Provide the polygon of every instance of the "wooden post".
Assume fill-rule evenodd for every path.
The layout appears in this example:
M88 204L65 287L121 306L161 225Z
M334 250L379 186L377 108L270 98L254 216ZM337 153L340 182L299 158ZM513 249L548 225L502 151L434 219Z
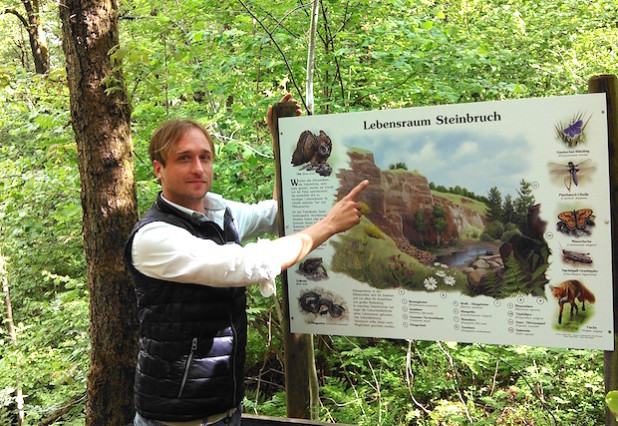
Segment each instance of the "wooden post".
M618 91L618 78L614 75L599 75L588 79L588 93L605 93L607 98L608 141L609 147L609 158L612 231L612 256L614 264L618 259L618 242L616 237L618 230L618 218L616 209L618 205ZM613 281L614 340L614 351L605 351L604 362L605 393L618 389L618 334L616 334L618 330L618 268L613 267L612 277ZM616 419L606 407L606 426L618 426Z
M283 335L287 416L293 418L312 419L312 401L317 398L317 392L311 381L311 375L315 373L313 338L310 334L290 333L289 297L287 275L282 273ZM278 197L279 217L279 236L284 235L284 230L282 186L280 164L279 131L278 118L296 116L296 106L293 102L277 103L273 109L273 118L276 134L273 144L275 156L276 181Z

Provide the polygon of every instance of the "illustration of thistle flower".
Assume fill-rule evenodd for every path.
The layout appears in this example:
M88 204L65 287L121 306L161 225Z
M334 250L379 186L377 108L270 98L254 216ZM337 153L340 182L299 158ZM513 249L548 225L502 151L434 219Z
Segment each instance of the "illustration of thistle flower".
M428 291L432 291L437 289L437 280L433 277L427 277L423 282L424 286Z
M585 142L585 135L584 131L591 117L590 115L584 123L584 115L582 112L578 112L568 123L566 126L561 122L554 126L557 133L557 137L570 148L574 148L579 144Z
M414 274L414 272L406 262L402 260L401 255L393 255L388 258L392 262L388 264L387 270L389 275L386 279L387 283L391 284L392 287L396 287L403 286L409 287L413 285L412 279Z

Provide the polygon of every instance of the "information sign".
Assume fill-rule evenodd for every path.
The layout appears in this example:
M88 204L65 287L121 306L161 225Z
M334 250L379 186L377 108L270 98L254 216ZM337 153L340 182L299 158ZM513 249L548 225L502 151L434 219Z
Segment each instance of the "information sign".
M584 95L462 104L279 119L279 155L285 235L297 232L325 216L334 203L364 178L371 183L359 198L363 213L361 224L336 236L287 271L291 332L599 349L613 350L612 271L606 102L604 94Z

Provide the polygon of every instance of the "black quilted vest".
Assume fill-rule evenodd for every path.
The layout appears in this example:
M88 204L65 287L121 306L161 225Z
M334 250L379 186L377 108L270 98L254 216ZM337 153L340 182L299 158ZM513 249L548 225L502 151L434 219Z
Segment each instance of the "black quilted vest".
M142 226L155 221L163 221L187 230L197 237L212 240L220 245L239 241L228 209L226 211L224 229L210 221L200 222L167 204L159 197L157 202L135 226L125 248L125 257L134 278L140 318L139 349L135 381L135 407L142 417L165 421L186 421L224 412L238 405L242 400L244 393L244 370L247 330L245 287L218 288L201 285L170 282L147 277L132 267L131 251L134 235Z

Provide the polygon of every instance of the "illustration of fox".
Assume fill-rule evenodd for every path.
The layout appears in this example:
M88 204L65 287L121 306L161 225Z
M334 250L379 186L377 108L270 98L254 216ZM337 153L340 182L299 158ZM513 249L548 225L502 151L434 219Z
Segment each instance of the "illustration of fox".
M582 304L582 311L585 311L585 302L587 301L591 303L595 303L595 297L593 293L583 285L584 284L577 280L567 280L556 286L549 285L553 295L557 299L559 306L559 311L558 324L561 324L563 308L565 303L570 303L571 307L570 318L573 314L573 309L578 315L578 307L576 303L577 298Z

